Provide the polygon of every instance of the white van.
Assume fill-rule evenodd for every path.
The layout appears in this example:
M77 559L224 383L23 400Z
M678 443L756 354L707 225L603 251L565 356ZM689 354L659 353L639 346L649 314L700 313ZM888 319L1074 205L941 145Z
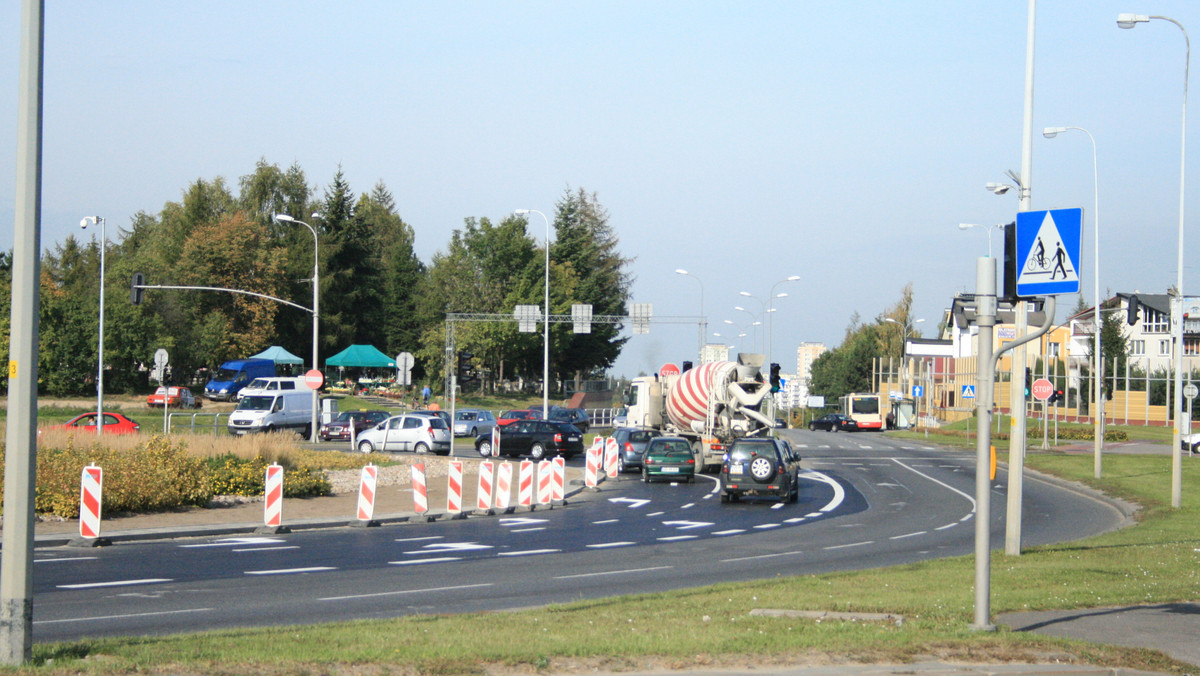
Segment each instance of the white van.
M249 394L241 399L237 407L230 415L227 425L229 433L239 435L256 432L266 432L284 430L292 430L307 438L311 430L312 404L312 392L306 389L302 391L286 391L269 394Z
M236 394L238 400L249 395L272 395L276 393L297 390L307 391L303 378L295 377L260 377L253 380Z

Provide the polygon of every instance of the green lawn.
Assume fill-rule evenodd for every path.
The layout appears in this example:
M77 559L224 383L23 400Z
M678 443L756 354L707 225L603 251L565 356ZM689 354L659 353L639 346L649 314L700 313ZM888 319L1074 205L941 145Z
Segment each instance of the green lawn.
M1182 673L1195 670L1154 653L1003 631L973 632L973 557L960 557L878 570L789 577L664 593L589 601L511 613L440 615L287 628L233 630L160 638L114 638L34 646L38 673L95 673L178 672L254 674L269 673L483 673L489 665L526 670L672 668L930 659L974 661L1067 661ZM1171 468L1165 457L1108 455L1103 480L1093 480L1090 456L1037 453L1028 456L1029 467L1086 483L1141 503L1137 526L1082 541L1027 549L1020 558L993 553L992 612L1056 609L1194 600L1200 585L1200 537L1194 516L1200 505L1200 462L1185 462L1183 509L1167 508ZM902 614L904 623L763 618L748 614L756 608L850 611Z

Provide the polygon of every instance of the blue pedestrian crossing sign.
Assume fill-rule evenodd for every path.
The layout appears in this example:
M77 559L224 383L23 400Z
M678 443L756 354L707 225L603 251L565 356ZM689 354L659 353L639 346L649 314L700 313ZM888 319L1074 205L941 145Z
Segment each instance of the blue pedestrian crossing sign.
M961 398L975 398L975 385L962 385L961 392Z
M1016 221L1016 253L1017 275L1016 292L1018 296L1039 296L1078 293L1080 286L1080 261L1083 213L1081 208L1020 212Z

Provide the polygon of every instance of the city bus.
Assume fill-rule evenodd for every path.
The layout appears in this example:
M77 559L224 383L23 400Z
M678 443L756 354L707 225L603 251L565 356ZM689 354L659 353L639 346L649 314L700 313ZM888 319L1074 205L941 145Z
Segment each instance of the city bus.
M860 430L882 430L884 426L881 402L881 398L878 394L866 393L852 393L840 397L839 412L855 420Z

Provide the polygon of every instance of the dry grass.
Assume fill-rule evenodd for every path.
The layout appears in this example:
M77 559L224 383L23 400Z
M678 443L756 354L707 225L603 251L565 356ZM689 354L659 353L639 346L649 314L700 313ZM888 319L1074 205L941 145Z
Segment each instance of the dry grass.
M204 434L172 434L172 439L182 443L190 455L202 458L209 458L231 454L247 460L259 457L272 461L290 457L300 452L297 435L289 432L240 436ZM148 436L139 434L123 435L104 435L99 441L91 434L83 435L77 432L59 429L43 431L39 436L39 447L76 447L98 442L105 448L120 451L129 451L146 442Z

